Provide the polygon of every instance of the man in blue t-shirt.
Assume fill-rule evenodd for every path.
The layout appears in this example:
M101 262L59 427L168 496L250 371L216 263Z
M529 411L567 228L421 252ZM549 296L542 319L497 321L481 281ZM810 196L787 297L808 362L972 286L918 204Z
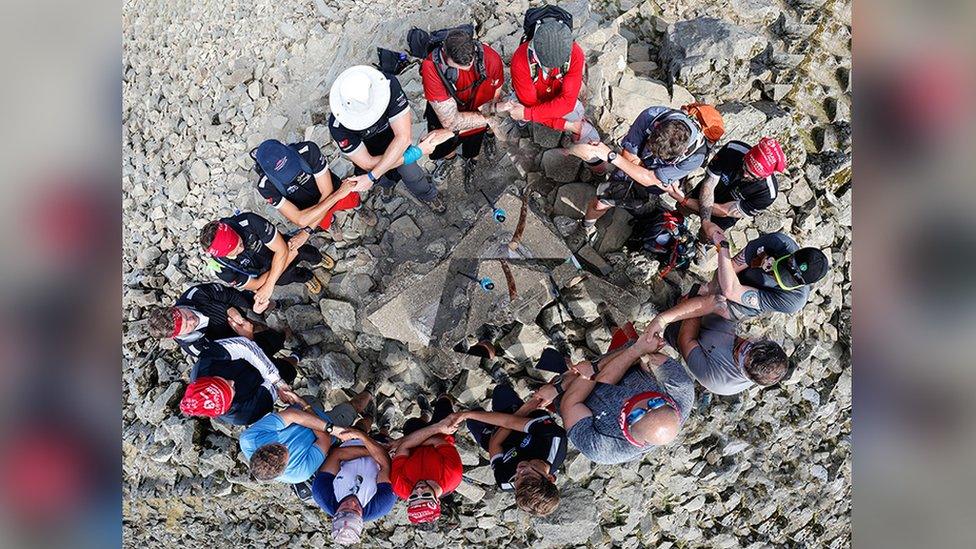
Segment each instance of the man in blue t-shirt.
M699 126L684 112L666 107L658 106L646 109L637 118L621 143L619 153L604 143L578 144L569 149L570 154L585 160L596 158L607 162L615 168L607 182L597 186L597 196L588 205L582 224L588 240L596 235L596 221L614 206L634 210L643 208L656 196L666 192L683 178L704 164L709 147Z
M332 449L313 481L312 494L315 501L333 520L331 532L333 541L341 545L355 544L361 540L364 522L378 519L388 514L392 509L397 499L390 481L391 462L387 451L376 441L358 429L346 429L336 437L343 441L341 447Z

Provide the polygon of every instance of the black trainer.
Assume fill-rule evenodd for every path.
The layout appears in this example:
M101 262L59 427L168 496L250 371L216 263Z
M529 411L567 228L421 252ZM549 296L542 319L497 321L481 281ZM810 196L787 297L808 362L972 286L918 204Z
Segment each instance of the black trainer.
M310 504L313 502L312 489L312 483L310 479L303 482L292 484L292 489L300 500L306 504Z

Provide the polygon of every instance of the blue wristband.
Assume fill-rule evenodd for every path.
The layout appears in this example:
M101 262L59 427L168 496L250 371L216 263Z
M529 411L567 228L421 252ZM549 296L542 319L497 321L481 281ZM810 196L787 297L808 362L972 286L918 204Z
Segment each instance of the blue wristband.
M410 145L405 151L403 155L404 164L410 164L415 162L422 157L422 152L420 148L414 145Z
M368 178L371 182L375 183L377 180L371 172L372 171L368 171L366 174Z

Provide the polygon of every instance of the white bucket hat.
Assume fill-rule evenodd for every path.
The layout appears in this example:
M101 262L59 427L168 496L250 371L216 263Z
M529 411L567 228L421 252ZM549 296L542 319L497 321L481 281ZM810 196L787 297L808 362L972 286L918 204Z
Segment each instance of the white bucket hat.
M329 101L331 111L342 126L354 131L364 130L377 122L388 108L390 97L390 81L376 68L364 65L357 65L349 68L340 73L331 86Z

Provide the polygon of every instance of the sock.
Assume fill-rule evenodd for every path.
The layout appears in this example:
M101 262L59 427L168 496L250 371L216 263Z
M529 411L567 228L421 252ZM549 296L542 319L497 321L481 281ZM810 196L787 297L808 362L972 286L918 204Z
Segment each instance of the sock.
M584 227L592 227L596 225L597 220L584 219L582 223Z

